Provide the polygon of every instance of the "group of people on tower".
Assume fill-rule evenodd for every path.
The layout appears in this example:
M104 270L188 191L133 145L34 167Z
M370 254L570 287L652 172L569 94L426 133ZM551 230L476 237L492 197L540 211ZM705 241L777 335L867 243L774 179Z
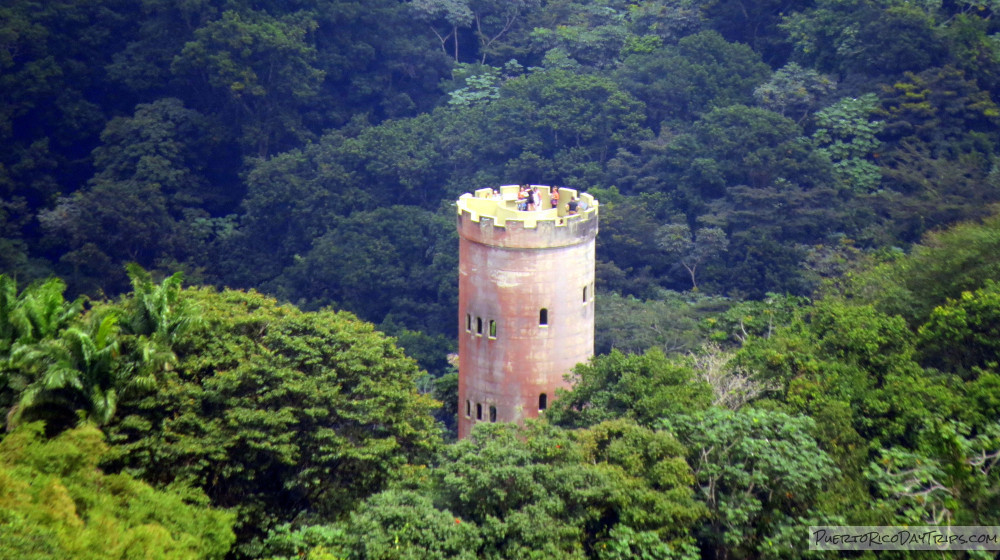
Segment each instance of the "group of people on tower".
M531 211L540 210L543 203L539 187L524 184L520 186L517 199L517 209L521 211ZM573 195L567 203L567 213L571 215L575 214L579 211L586 210L586 208L580 208L580 201ZM550 208L558 208L560 195L558 187L551 187L549 199L550 203ZM494 190L493 198L499 200L500 196L499 192Z

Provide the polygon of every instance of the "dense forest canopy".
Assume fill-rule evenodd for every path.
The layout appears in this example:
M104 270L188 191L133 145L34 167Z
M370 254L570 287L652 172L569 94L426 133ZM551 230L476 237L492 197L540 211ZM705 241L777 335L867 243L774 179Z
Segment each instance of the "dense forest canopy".
M397 558L801 558L809 523L998 525L1000 219L1000 32L995 3L976 0L598 0L226 0L162 1L9 0L0 5L0 299L0 553L0 557ZM602 202L597 269L597 358L573 371L577 382L536 425L480 427L469 441L447 444L456 380L446 355L454 350L457 252L452 202L475 188L526 182L587 190ZM82 546L110 534L108 547Z
M994 5L977 2L757 2L751 8L732 1L417 0L254 2L41 2L13 0L2 9L0 153L0 269L23 282L58 275L74 294L118 294L128 287L124 263L135 262L159 275L183 270L191 281L235 288L256 288L312 310L330 304L356 312L391 333L421 332L420 346L443 347L454 334L454 241L447 207L458 195L478 187L527 181L593 190L606 203L598 256L600 291L657 300L663 289L758 300L769 292L806 295L858 254L913 244L927 231L987 214L997 195L999 53Z

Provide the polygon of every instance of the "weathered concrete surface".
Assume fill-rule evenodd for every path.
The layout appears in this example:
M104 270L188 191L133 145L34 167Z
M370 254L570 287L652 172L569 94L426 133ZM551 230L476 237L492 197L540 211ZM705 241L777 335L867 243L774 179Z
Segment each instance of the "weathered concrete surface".
M507 217L503 227L496 226L494 218L483 213L484 206L477 201L473 205L465 204L459 199L457 225L460 238L459 293L459 437L467 437L475 421L491 421L491 406L496 410L496 422L518 422L538 416L541 394L551 404L556 388L569 386L564 377L577 363L584 362L594 353L594 275L597 204L591 197L588 211L571 217L553 209L546 212L522 212L536 219L517 221ZM566 195L577 194L564 188ZM482 415L477 418L477 404Z

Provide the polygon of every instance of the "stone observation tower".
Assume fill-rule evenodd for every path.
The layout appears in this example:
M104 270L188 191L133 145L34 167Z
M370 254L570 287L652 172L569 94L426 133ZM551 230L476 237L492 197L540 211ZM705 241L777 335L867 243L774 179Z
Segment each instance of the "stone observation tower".
M552 207L553 186L533 186L541 199L533 211L517 210L518 185L500 187L498 192L488 188L462 195L457 202L457 227L459 235L459 438L468 437L475 422L517 422L536 417L553 400L555 389L570 386L563 378L577 363L588 361L594 350L594 315L595 240L598 229L598 203L591 195L560 187L557 207ZM571 214L571 200L578 200L578 211Z

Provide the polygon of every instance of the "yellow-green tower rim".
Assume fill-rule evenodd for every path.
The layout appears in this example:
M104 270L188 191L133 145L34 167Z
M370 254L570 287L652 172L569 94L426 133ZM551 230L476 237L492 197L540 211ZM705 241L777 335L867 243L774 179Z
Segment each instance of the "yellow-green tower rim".
M472 222L479 222L481 217L491 218L494 227L506 227L506 222L510 221L517 222L525 228L535 228L539 222L552 222L557 226L566 226L572 223L590 220L597 216L599 203L592 195L569 188L540 185L529 185L533 188L537 188L540 198L535 211L523 211L517 209L519 185L504 185L495 190L490 188L477 189L473 194L466 193L457 200L457 210L459 214L468 213ZM578 199L580 208L576 214L569 214L568 205L572 198ZM557 206L551 207L551 194L554 189L558 189L559 197Z

